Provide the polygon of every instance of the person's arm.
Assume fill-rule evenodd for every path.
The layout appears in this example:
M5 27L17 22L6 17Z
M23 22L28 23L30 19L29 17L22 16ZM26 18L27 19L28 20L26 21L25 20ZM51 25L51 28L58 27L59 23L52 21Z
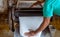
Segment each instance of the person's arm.
M36 33L37 33L44 30L49 24L50 22L50 18L44 18L44 19L41 25L36 31Z
M38 0L37 2L33 3L30 7L31 8L39 4Z
M33 36L42 31L48 26L50 22L50 18L44 18L43 22L42 23L40 27L39 25L39 28L34 31L30 29L30 32L26 32L25 35L28 36Z
M45 1L43 0L39 1L39 0L38 1L34 3L29 7L31 8L37 5L43 6L41 4Z

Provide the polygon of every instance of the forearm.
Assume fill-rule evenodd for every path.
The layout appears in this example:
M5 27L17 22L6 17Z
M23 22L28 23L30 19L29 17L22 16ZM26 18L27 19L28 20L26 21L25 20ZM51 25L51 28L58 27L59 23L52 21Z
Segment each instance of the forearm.
M33 5L37 5L43 2L44 1L38 1L33 4Z
M34 6L38 5L40 3L38 1L34 3L31 5L31 7Z
M44 0L38 0L38 2L42 3L46 1Z
M42 3L44 3L44 0L39 1L39 0L38 1L32 4L31 7L38 5L42 6Z
M37 33L44 30L49 24L50 20L50 17L49 19L44 19L43 23L42 21L41 27L40 25L39 27L36 31L36 33Z

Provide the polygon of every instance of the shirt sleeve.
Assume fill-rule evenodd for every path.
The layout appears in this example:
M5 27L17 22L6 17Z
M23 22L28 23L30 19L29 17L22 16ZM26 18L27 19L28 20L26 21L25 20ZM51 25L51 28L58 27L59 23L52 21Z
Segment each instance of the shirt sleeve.
M44 3L43 12L43 16L46 17L52 17L53 15L53 7L51 5L45 4Z

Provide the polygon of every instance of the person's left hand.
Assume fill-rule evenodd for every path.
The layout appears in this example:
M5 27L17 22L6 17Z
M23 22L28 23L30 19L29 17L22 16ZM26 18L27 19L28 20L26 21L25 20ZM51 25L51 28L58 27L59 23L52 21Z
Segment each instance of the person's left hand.
M29 31L31 32L26 32L25 35L28 36L32 36L36 35L36 31Z

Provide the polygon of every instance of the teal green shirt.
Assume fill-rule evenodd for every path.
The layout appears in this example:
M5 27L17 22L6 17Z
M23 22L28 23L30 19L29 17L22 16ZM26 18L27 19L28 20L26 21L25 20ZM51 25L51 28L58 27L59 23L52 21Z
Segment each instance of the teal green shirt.
M43 8L43 16L46 17L52 17L53 15L54 14L60 16L60 0L45 0Z

